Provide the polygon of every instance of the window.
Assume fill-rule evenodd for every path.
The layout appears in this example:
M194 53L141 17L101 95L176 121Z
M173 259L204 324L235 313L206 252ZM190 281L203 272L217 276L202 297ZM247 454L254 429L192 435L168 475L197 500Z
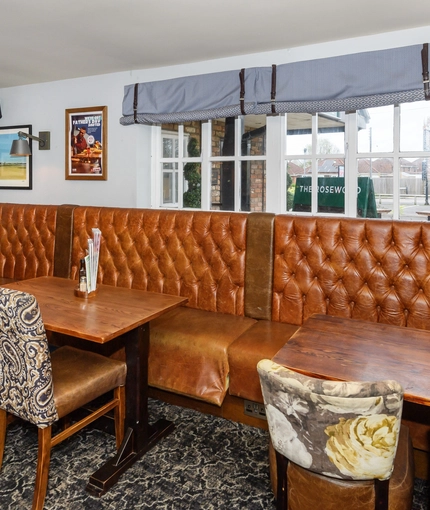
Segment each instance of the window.
M428 203L428 185L427 170L430 154L430 105L426 102L417 102L400 105L380 107L349 113L340 112L328 114L301 114L287 115L286 137L287 211L333 214L333 213L351 216L389 218L412 220L423 219L420 213Z
M164 207L193 208L200 208L212 210L251 211L264 211L266 202L266 155L266 116L249 116L243 117L218 119L204 123L186 123L182 125L163 125L155 130L160 130L161 155L156 165L161 171L155 171L155 180L161 174L159 197L154 202ZM205 174L211 177L205 180ZM207 171L202 172L203 166Z
M338 112L323 114L287 114L286 142L287 200L287 211L313 212L312 202L317 200L316 212L333 213L345 213L345 179L345 156L344 152L345 142L345 114ZM313 194L312 189L317 187L317 193ZM313 176L317 176L317 185Z
M427 173L430 163L430 104L426 102L415 102L394 106L387 106L352 112L335 112L314 114L294 113L276 116L253 115L153 127L155 155L153 170L153 203L159 207L196 208L206 210L257 211L303 213L388 218L411 220L427 220L427 216L419 212L430 210Z
M428 188L427 167L430 155L430 104L426 102L415 102L400 105L376 108L367 110L368 118L365 126L357 133L357 167L359 175L367 176L372 180L379 217L391 217L407 220L427 219L426 215L420 216L421 211L428 210Z
M162 179L159 201L163 207L188 208L201 208L201 159L200 155L201 139L201 122L190 122L180 125L173 124L161 126L161 154L160 163Z

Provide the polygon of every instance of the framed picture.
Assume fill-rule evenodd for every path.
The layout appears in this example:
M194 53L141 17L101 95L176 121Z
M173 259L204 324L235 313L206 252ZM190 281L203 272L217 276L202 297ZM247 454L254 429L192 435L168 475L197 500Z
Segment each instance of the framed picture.
M19 131L30 134L32 134L32 125L22 125L16 126L0 127L0 189L23 189L32 190L32 156L11 156L10 152L13 140L17 140ZM32 149L32 139L26 139Z
M73 109L66 109L65 135L66 173L65 178L69 180L107 180L107 106L101 106L97 107L89 107Z

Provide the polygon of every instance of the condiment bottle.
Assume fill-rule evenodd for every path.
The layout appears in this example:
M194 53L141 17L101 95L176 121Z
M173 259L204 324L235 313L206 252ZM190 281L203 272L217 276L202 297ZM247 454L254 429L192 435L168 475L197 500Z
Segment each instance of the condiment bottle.
M86 276L85 259L81 259L80 261L79 278L79 289L82 293L87 291L87 280Z

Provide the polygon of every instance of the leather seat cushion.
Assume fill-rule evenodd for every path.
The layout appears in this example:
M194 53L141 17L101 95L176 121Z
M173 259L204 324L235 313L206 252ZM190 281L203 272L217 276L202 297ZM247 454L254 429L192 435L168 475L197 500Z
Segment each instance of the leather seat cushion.
M288 469L288 484L289 508L296 510L338 510L344 508L366 510L374 510L374 481L348 481L326 477L309 471L290 462ZM389 510L411 510L414 480L414 466L412 445L407 427L402 425L393 473L390 479L389 490ZM275 452L270 442L269 448L270 464L270 472L272 484L272 489L276 496L276 487L277 481Z
M228 360L230 368L230 379L229 394L235 396L257 402L263 403L260 381L257 370L257 365L260 360L273 358L274 356L297 330L299 326L262 320L256 323L246 331L229 346L228 353Z
M245 331L249 329L256 321L246 317L205 311L184 307L180 307L165 314L151 322L148 381L151 386L212 403L221 406L228 388L229 366L227 352L229 345Z
M54 398L59 418L66 415L116 387L125 385L127 370L125 362L109 358L98 354L68 346L64 346L54 350L51 354L51 361L53 377Z

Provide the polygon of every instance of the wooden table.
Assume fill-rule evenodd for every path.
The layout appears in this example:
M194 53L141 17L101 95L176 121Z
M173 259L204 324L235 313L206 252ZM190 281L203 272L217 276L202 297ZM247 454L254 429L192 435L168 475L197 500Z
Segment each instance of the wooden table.
M87 299L74 296L74 291L77 281L53 277L41 277L7 284L2 286L32 293L38 301L46 330L61 333L93 342L103 344L121 336L125 345L127 368L126 393L126 411L125 438L117 454L91 476L87 487L88 491L98 496L104 494L118 479L121 474L161 439L170 433L174 427L173 423L163 419L149 426L147 400L147 369L149 346L149 321L185 303L187 298L99 284L95 297Z
M430 211L428 210L424 211L416 211L416 214L427 216L427 220L430 221Z
M430 407L430 332L428 331L324 315L314 315L305 322L272 359L277 363L307 375L330 380L353 381L370 381L386 379L396 379L403 387L405 400Z
M384 208L377 208L377 214L378 218L381 218L382 214L390 213L392 209Z

